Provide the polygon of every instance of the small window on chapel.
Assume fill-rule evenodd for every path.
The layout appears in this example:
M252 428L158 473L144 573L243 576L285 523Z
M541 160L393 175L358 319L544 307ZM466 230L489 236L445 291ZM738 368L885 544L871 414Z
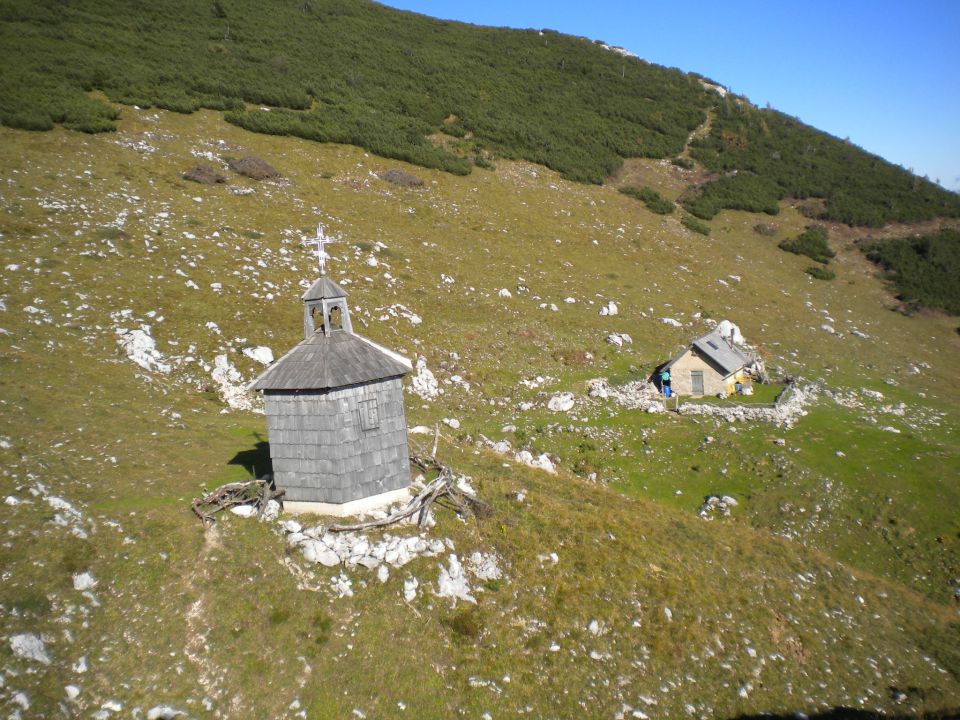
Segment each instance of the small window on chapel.
M342 310L339 306L335 306L330 309L329 316L331 330L343 330L342 319Z
M361 429L365 431L379 428L379 411L376 397L371 399L360 401L358 405Z

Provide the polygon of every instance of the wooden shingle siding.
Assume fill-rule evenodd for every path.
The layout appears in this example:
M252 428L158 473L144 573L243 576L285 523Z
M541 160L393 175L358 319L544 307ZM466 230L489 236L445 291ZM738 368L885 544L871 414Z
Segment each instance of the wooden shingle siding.
M393 378L339 389L295 392L265 391L271 457L277 486L286 489L285 499L295 501L342 503L406 487L409 483L409 464L401 379ZM380 420L377 428L361 430L358 403L375 399Z

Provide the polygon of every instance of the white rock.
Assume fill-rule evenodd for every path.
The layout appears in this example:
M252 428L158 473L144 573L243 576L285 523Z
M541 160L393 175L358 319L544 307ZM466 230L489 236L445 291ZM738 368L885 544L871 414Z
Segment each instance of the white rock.
M682 327L682 323L672 318L661 318L660 321L665 324L675 327Z
M665 616L667 620L672 622L673 615L672 610L668 607L664 607L663 611Z
M20 658L33 661L38 662L44 665L50 665L51 661L43 641L39 636L29 633L25 633L12 636L9 640L10 647L14 655Z
M613 316L618 315L619 309L617 305L613 301L609 301L606 305L602 306L599 312L600 316Z
M745 345L745 341L739 327L735 324L728 320L722 320L716 327L722 337L729 338L733 335L733 342L737 345Z
M280 510L280 503L272 499L267 502L262 516L262 520L267 521L273 521L278 517Z
M449 567L445 568L441 564L436 594L441 597L448 597L455 600L459 599L474 603L478 601L470 594L471 590L461 564L455 554L450 554L448 558Z
M546 453L542 454L536 458L528 450L522 450L515 455L515 461L521 464L540 469L552 474L556 472L554 464Z
M574 404L574 397L573 393L567 392L563 392L552 397L548 402L547 408L554 412L566 412L573 408Z
M299 522L292 520L287 520L280 523L285 532L290 533L298 533L302 531L302 526Z
M92 589L97 583L97 581L89 571L73 575L73 586L76 591L86 591Z
M18 497L12 496L7 496L4 501L5 504L9 506L14 506L19 505L22 501L17 498Z
M435 399L439 393L439 385L433 373L427 367L425 358L418 356L416 363L416 373L411 380L410 389L417 395L424 399L429 400Z
M256 509L251 505L238 505L230 508L231 513L242 518L249 518L256 515Z
M302 542L301 551L306 561L310 563L316 563L319 553L325 550L324 546L316 540L312 539L307 539Z
M442 422L452 429L456 430L460 428L460 423L458 419L454 418L444 418Z
M498 296L502 298L512 298L512 294L508 289L504 288L503 288L498 291Z
M250 394L248 393L241 374L230 362L226 354L216 355L214 362L214 367L211 373L211 377L217 384L220 397L230 407L237 410L252 410L254 405Z
M409 602L415 599L417 594L417 590L419 585L418 578L412 577L405 580L403 594L405 601Z
M263 365L268 365L274 361L274 355L271 349L266 346L258 346L256 347L247 347L242 350L242 353L246 356Z
M167 705L159 705L150 709L147 714L147 720L174 720L179 717L188 715L187 713Z
M377 576L378 580L382 583L386 583L388 580L390 575L388 566L382 563L377 569Z
M340 598L353 596L352 583L348 576L341 573L340 575L331 579L331 588L337 593Z
M480 580L495 580L502 578L502 572L499 566L498 557L494 554L484 554L479 552L475 552L469 557L468 565L471 572Z
M156 348L155 342L149 333L150 329L148 325L142 325L140 329L129 330L121 328L117 328L118 342L130 360L145 370L168 374L172 368L170 364L164 361L164 357Z
M78 697L80 693L80 689L75 685L66 685L65 688L65 692L67 696L68 700L73 701Z
M600 625L596 619L592 619L587 627L588 630L592 635L597 636L600 634Z
M81 674L85 673L88 669L88 662L86 656L81 656L72 666L72 668L75 673ZM121 708L117 708L118 712Z
M408 429L408 434L419 434L426 435L435 433L433 429L429 427L421 425L419 425Z

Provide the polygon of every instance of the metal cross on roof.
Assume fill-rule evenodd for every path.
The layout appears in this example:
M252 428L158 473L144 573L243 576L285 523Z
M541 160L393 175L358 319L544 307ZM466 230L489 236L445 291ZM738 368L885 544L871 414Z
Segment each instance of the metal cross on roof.
M324 251L324 246L337 241L326 236L322 223L318 223L316 237L310 239L308 242L315 243L317 247L316 252L321 276L325 275L325 267L326 259L330 256Z

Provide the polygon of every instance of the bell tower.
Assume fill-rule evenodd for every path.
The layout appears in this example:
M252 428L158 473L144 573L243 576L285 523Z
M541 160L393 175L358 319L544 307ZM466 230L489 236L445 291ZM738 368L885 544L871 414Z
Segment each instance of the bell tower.
M309 340L314 334L322 332L327 338L336 332L345 332L353 334L346 293L339 285L324 275L321 276L302 297L304 304L304 329L305 339Z
M332 333L343 331L353 334L345 292L338 284L325 276L325 264L328 256L323 246L336 241L326 236L322 223L318 224L316 236L309 241L317 245L316 253L320 271L320 277L302 297L304 304L304 331L306 341L321 330L326 337L330 337Z

